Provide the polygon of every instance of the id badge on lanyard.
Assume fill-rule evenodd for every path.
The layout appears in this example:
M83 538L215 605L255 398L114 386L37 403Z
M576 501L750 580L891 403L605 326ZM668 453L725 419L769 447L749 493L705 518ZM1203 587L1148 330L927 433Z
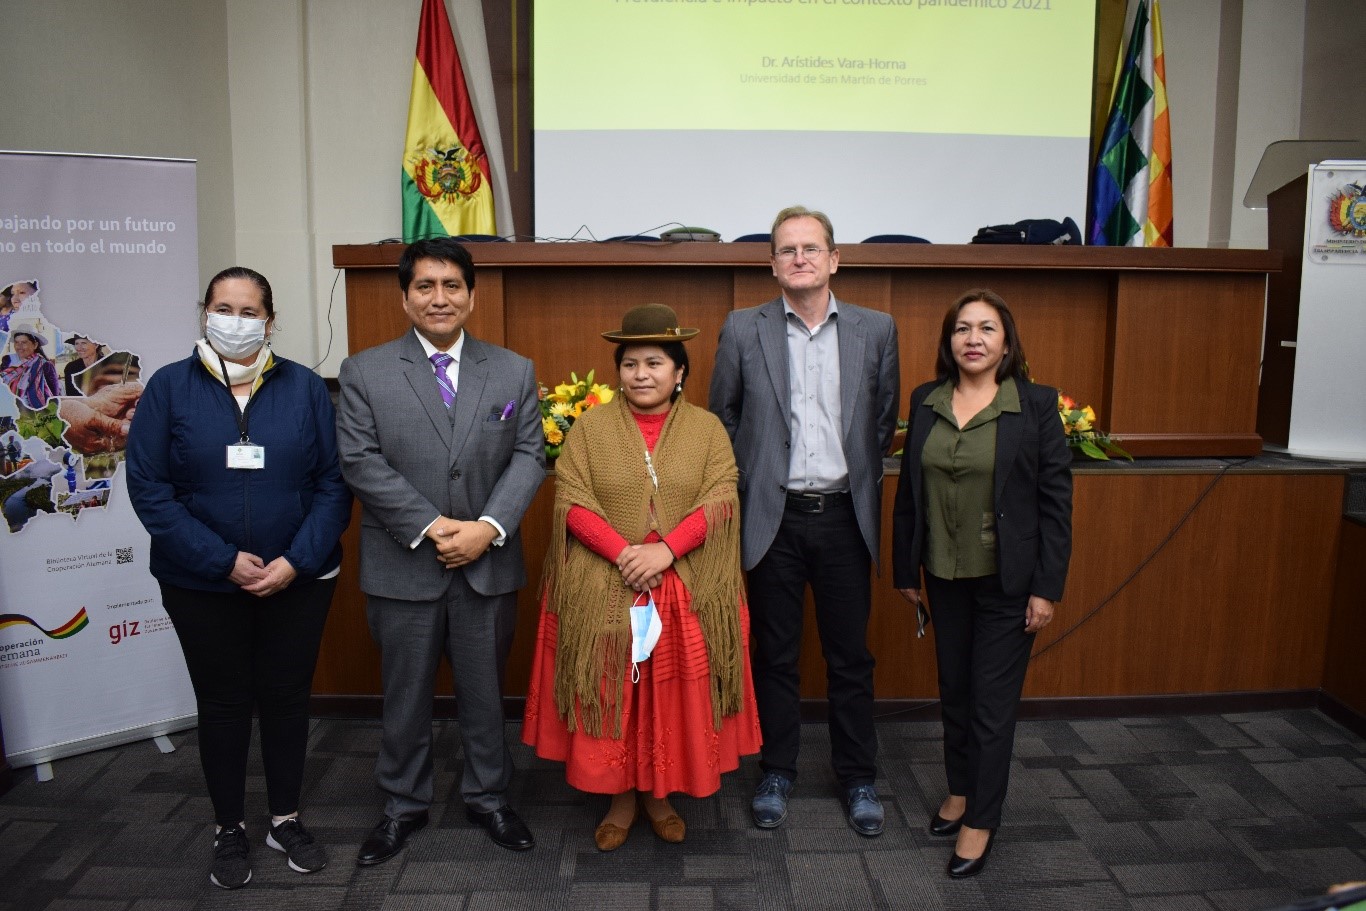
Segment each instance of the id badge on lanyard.
M230 469L260 470L265 468L265 454L264 447L246 441L235 444L231 444L226 447L226 467Z
M247 411L250 407L250 396L245 410L239 403L236 396L232 396L226 365L220 355L220 363L225 386L228 390L233 402L240 434L239 442L226 446L226 465L227 469L260 470L265 468L265 451L263 446L254 444L249 440Z

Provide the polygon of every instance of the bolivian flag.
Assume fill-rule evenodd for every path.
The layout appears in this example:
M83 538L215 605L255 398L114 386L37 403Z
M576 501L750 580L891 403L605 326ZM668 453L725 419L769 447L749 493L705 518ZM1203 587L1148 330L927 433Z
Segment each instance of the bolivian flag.
M488 164L443 0L423 0L414 66L403 161L402 191L403 203L403 234L405 242L437 236L496 232L493 197Z

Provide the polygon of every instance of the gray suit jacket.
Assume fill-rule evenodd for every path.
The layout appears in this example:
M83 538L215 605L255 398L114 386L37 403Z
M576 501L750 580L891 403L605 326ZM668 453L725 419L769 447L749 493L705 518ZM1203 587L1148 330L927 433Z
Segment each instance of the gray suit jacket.
M451 577L436 557L433 543L426 539L415 549L408 547L439 514L466 521L489 515L504 527L509 539L462 570L471 586L482 595L503 595L522 587L526 580L519 529L520 520L544 478L544 445L532 362L512 352L467 335L459 367L458 395L452 412L444 406L431 366L413 330L394 341L365 350L343 361L339 374L338 441L343 476L364 507L361 526L360 585L366 593L399 600L432 601L444 594ZM509 418L500 419L509 402L514 404Z
M759 562L776 536L783 515L790 462L790 393L786 331L781 297L760 306L731 312L722 328L709 395L709 408L719 416L732 441L740 474L743 565L747 571ZM838 301L838 329L843 452L849 469L850 489L860 530L874 563L879 555L882 461L895 433L899 393L899 364L896 326L890 315Z

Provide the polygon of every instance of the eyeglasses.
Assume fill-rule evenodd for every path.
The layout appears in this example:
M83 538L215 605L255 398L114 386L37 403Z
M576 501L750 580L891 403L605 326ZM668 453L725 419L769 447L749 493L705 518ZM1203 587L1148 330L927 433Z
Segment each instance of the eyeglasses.
M800 247L800 251L803 257L808 260L815 260L830 251L814 245ZM776 250L775 258L781 261L788 262L794 260L798 252L798 248L787 247Z

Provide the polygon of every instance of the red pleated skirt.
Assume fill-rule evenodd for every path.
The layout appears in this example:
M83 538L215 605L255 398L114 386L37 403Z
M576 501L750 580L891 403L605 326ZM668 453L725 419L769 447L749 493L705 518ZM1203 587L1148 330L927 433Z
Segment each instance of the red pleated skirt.
M721 774L737 769L741 756L758 753L761 739L749 662L749 617L744 601L738 606L744 645L743 704L740 713L724 718L720 731L713 726L707 651L700 624L690 608L690 594L675 571L668 569L654 595L664 630L649 659L638 665L639 681L633 684L628 666L624 685L621 739L592 736L581 727L571 733L557 713L554 698L555 663L559 617L542 609L525 712L522 738L540 757L565 763L567 783L581 791L611 795L639 789L661 799L675 792L703 798L719 790Z

